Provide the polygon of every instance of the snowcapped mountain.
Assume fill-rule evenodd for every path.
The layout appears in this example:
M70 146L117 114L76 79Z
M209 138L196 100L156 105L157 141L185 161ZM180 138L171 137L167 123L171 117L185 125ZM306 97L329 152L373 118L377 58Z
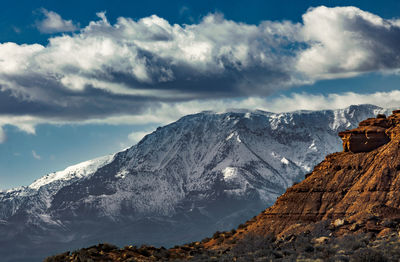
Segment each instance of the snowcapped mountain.
M5 261L34 261L54 253L100 242L112 242L120 245L135 244L173 245L202 238L217 230L227 230L250 218L269 205L292 184L303 179L306 174L329 153L341 150L341 141L337 133L345 129L353 128L362 120L380 113L387 113L391 111L370 105L361 105L339 110L303 111L276 114L262 111L235 110L225 113L204 112L186 116L169 125L159 128L145 137L136 145L122 152L82 163L39 179L29 186L0 192L0 254Z

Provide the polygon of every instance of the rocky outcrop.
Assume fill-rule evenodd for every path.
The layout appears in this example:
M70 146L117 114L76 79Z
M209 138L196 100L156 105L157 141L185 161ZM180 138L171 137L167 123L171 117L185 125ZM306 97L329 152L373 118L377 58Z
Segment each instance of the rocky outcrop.
M392 117L388 118L384 115L378 115L377 118L370 118L361 122L357 128L339 133L339 135L343 141L343 148L344 152L351 152L355 153L364 152L369 152L389 142L390 139L386 131L395 124L395 116L399 113L394 113Z

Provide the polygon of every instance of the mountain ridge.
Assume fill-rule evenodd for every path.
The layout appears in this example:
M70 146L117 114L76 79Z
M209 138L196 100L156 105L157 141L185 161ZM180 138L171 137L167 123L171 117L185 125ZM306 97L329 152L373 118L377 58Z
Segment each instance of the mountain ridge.
M65 250L65 245L71 245L71 249L101 241L107 241L119 244L137 242L160 245L171 245L202 238L215 231L232 228L271 204L288 187L302 179L321 158L321 154L339 150L337 132L356 125L361 119L388 111L371 105L361 105L338 110L311 111L279 114L256 111L237 113L202 113L186 116L146 136L135 146L106 158L101 167L92 174L81 175L71 174L64 170L65 177L42 186L37 180L29 187L0 193L0 216L4 247L18 241L24 252L35 243L47 244L55 250ZM40 255L44 252L37 248Z
M362 150L349 151L344 137L343 151L327 155L325 159L315 167L314 171L303 181L287 189L285 193L279 197L276 203L248 222L232 236L223 242L227 243L233 239L243 238L247 235L256 234L264 235L273 234L282 239L295 235L299 235L316 230L325 231L325 236L339 236L350 234L370 233L379 236L386 236L397 232L400 220L400 200L396 194L399 190L400 160L400 110L395 110L389 118L381 116L377 118L370 118L360 123L359 127L345 132L351 134L362 135L373 142L373 147L366 147ZM374 143L376 126L384 126L383 130L379 129L378 132L385 132L390 139L378 144ZM224 244L216 244L214 239L204 245L205 247L216 249L221 248ZM367 143L355 136L353 143ZM382 120L386 121L383 125Z
M57 262L67 259L94 258L93 253L100 259L109 257L113 260L132 261L195 261L308 261L308 259L320 261L397 261L400 257L399 241L400 217L400 198L398 194L400 186L400 110L396 110L388 117L379 113L376 118L369 118L359 123L358 127L339 133L343 141L343 151L327 155L304 180L287 189L285 193L278 198L274 205L266 209L234 230L214 233L212 237L168 249L149 246L128 246L121 248L109 245L94 246L48 258L46 262Z

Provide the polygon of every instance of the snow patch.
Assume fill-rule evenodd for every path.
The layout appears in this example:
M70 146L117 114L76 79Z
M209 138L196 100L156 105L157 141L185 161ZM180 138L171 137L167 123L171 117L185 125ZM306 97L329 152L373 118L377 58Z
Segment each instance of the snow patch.
M227 141L231 139L234 135L234 133L231 133L225 140Z
M282 163L286 165L290 164L289 163L289 162L284 156L281 160Z
M224 176L224 180L229 180L233 178L237 177L237 168L231 167L226 167L222 172Z
M317 152L318 151L315 143L315 140L313 140L311 145L309 147L310 150Z
M346 118L344 110L334 110L333 113L334 113L334 117L333 121L330 125L330 128L334 130L336 130L342 125L346 125L344 124L348 123L348 119Z
M238 136L237 132L235 132L231 133L228 137L226 137L225 141L226 141L230 140L233 136L237 136L236 137L237 142L241 143L242 142L239 135Z
M38 215L41 220L46 223L49 224L57 225L58 223L52 220L51 216L48 214L40 214Z
M129 172L125 169L120 171L114 176L117 178L121 178L121 179L125 178L128 173L129 175Z
M62 171L52 173L45 176L37 180L30 185L29 184L29 188L34 189L38 189L43 186L51 183L57 181L67 181L72 179L85 177L92 174L100 168L111 162L116 154L106 156L100 157L92 160L86 161L76 165L68 167L68 168Z

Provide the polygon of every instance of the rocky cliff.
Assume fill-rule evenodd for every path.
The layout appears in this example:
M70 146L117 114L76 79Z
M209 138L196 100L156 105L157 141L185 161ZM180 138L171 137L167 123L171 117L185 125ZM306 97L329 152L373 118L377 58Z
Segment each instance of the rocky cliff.
M373 150L389 142L390 138L386 132L388 128L392 127L394 123L394 117L388 118L387 119L385 115L381 114L374 118L370 118L359 123L359 127L351 130L340 132L339 135L342 138L344 151L346 152L350 151L354 153L363 152L368 152Z

